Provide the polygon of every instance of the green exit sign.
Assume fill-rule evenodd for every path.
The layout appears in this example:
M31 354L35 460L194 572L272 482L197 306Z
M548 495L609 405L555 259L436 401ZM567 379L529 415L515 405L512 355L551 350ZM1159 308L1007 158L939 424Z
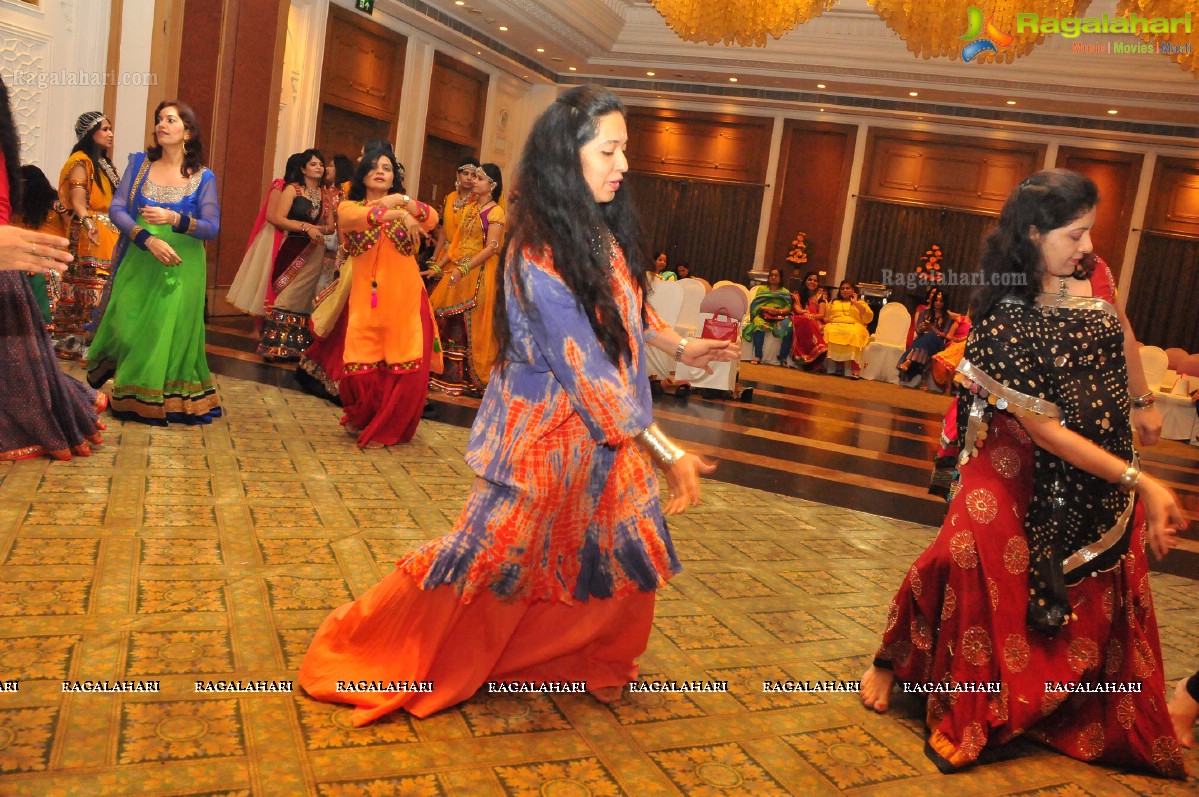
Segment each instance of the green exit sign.
M355 0L355 5L357 10L373 15L374 0Z

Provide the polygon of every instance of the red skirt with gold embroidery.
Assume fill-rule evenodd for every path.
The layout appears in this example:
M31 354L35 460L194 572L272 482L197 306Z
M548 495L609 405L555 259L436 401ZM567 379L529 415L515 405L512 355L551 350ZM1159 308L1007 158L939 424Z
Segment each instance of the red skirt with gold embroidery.
M985 447L961 470L961 484L938 537L912 566L891 606L876 664L893 668L897 682L928 692L929 755L943 770L956 769L974 762L986 746L1000 744L1024 733L1076 759L1147 769L1172 777L1185 777L1185 769L1167 710L1158 629L1150 592L1146 553L1146 523L1138 505L1129 554L1112 570L1099 573L1069 588L1069 600L1076 616L1051 639L1026 628L1029 551L1022 522L1030 499L1033 445L1016 420L997 411ZM928 690L934 684L961 684L956 692ZM998 692L972 691L977 684L998 684ZM1080 693L1078 684L1119 691Z

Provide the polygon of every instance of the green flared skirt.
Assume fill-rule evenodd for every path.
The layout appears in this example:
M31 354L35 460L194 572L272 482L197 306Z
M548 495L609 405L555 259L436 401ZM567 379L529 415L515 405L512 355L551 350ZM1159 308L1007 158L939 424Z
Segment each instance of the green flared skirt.
M150 233L171 245L183 261L177 266L164 266L150 252L131 244L127 246L116 270L111 295L88 353L89 381L95 384L110 372L114 381L111 405L114 416L160 425L170 422L207 423L221 415L220 402L206 360L204 319L206 259L203 243L188 236L174 233L169 226L148 224L139 220Z

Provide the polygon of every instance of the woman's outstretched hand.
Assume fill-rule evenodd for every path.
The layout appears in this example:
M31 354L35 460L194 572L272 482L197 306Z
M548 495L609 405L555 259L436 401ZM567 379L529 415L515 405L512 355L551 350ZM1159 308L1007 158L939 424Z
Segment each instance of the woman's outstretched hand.
M666 515L682 514L688 506L698 506L700 502L700 474L711 474L716 469L716 463L691 453L686 453L665 470L669 492L669 498L664 509Z
M36 232L9 225L0 226L0 270L12 270L27 271L39 274L48 274L52 272L63 272L73 257L67 250L68 240L59 237Z
M693 338L688 340L681 359L684 364L705 370L708 374L713 373L709 367L711 362L729 362L740 358L740 344L736 341L724 341L700 338Z

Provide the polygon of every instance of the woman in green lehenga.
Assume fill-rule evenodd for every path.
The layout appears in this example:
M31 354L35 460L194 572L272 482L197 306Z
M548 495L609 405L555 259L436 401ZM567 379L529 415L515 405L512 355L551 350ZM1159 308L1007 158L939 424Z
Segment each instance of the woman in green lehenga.
M191 108L173 99L160 104L155 113L155 145L132 156L109 214L122 233L113 261L116 265L109 295L101 304L97 333L88 353L88 382L97 388L111 377L114 381L111 406L115 416L161 426L171 421L193 424L206 423L221 415L221 407L206 360L203 314L206 276L204 241L214 238L219 230L219 212L214 175L204 167L199 125Z

